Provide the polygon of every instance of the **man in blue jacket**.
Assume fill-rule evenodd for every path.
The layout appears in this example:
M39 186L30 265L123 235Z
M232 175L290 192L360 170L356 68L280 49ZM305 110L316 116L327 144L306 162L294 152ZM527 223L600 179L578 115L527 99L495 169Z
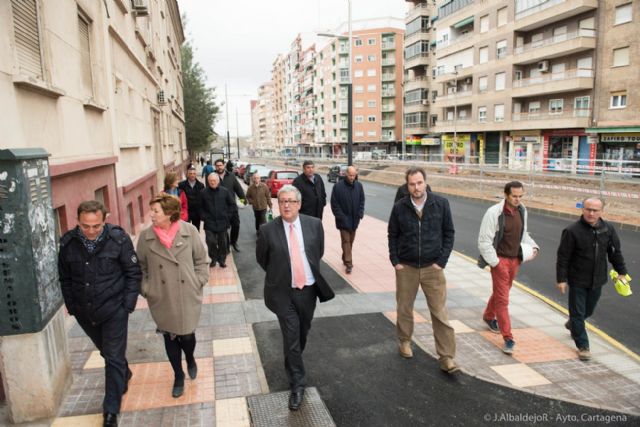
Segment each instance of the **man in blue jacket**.
M350 274L353 268L352 255L352 248L359 222L363 218L364 212L365 197L362 184L357 179L357 169L353 166L349 166L346 172L345 179L338 181L333 188L331 199L331 208L335 218L336 228L340 231L342 250L342 261L346 268L346 273Z
M142 274L131 239L121 227L105 223L106 209L102 203L93 200L83 202L77 207L78 219L78 226L64 234L61 239L58 263L60 284L66 307L70 315L75 316L78 323L96 346L105 361L105 395L103 403L104 426L117 426L117 415L120 411L122 396L127 390L127 384L132 375L125 356L126 351L128 316L135 310Z
M419 286L425 295L430 312L436 347L436 351L439 356L440 369L448 373L458 372L459 368L454 361L455 353L455 339L454 330L449 323L446 305L446 282L444 271L454 244L454 227L448 200L426 189L426 171L419 167L411 167L406 172L405 177L410 196L403 198L394 205L388 224L388 240L390 260L396 271L397 329L400 356L407 358L412 358L411 341L414 324L413 307Z

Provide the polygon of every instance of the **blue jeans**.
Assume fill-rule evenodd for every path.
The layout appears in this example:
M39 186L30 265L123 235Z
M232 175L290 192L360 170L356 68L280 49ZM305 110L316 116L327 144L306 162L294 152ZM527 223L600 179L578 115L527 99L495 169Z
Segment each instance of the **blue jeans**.
M589 341L585 326L585 320L590 317L593 313L601 295L602 287L592 288L581 288L570 286L569 289L569 303L568 303L570 319L571 335L578 349L585 348L589 349Z

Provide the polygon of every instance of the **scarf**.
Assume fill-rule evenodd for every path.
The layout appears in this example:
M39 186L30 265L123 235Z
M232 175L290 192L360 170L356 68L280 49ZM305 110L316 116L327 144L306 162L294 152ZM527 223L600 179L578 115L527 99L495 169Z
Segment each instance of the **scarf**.
M163 246L164 246L168 249L170 249L176 236L180 226L179 221L177 221L172 223L168 230L163 229L155 226L153 226L153 230Z
M105 238L107 231L107 227L105 225L101 234L94 240L90 240L84 236L84 235L78 226L77 229L77 235L86 249L89 254L93 254L97 247L100 242Z

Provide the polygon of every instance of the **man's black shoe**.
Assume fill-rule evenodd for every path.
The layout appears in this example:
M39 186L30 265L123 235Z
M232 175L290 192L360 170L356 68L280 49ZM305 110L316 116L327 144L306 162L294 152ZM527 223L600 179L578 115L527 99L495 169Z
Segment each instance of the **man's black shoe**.
M117 427L118 423L117 422L117 414L111 413L104 413L104 418L103 427Z
M224 262L220 262L219 265L221 268L226 268L226 263Z
M350 266L347 266L346 269L346 273L349 274L352 272L352 268L354 267Z
M211 261L213 262L210 262L210 267L214 267L216 266L216 262L215 261Z
M300 407L302 403L304 395L304 388L300 391L291 393L289 401L289 409L292 411L297 411Z
M238 243L232 243L232 244L233 249L237 252L240 252L240 250L237 244Z
M132 377L132 372L128 367L127 370L125 381L126 379L125 387L123 393L124 394L126 394L128 390L128 386L129 382Z

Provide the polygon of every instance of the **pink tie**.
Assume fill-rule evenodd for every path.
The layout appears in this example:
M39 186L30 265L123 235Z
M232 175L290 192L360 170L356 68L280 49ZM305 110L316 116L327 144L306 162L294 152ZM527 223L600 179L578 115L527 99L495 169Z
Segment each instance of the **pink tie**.
M290 253L292 269L293 269L294 286L299 289L303 289L305 285L306 281L306 277L302 258L300 254L300 250L298 241L297 236L293 225L291 222L290 227Z

